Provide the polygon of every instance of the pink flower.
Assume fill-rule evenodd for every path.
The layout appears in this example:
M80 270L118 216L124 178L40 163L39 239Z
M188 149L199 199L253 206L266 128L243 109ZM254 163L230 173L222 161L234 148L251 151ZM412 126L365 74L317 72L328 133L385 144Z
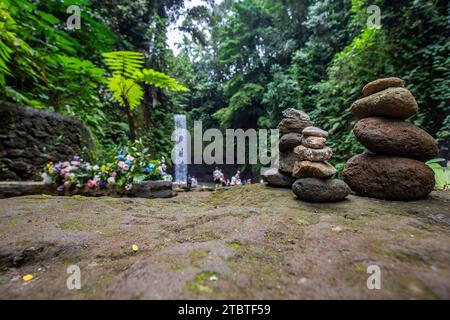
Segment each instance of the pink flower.
M127 164L124 164L122 169L126 171L128 171L129 167Z
M126 164L122 161L119 161L118 163L118 167L120 168L124 168L122 167Z
M65 181L64 184L64 188L66 188L66 189L70 187L71 186L71 182L69 181Z
M126 158L126 160L133 161L134 159L134 157L130 155L127 155Z
M66 173L66 171L67 170L63 169L60 171L60 175L63 177L65 177Z
M95 182L92 180L88 180L87 184L88 188L93 189L95 186Z
M77 161L71 161L71 165L74 166L79 166L79 162Z
M68 161L64 161L66 162L63 162L63 167L65 167L69 166L69 162Z
M116 173L115 171L111 173L110 176L113 177L117 177L117 171Z

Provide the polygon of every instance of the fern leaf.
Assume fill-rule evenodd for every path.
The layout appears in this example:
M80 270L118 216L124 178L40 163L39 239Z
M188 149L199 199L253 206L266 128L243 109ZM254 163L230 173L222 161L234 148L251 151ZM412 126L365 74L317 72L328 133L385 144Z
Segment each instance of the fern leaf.
M142 72L138 71L135 75L135 77L138 81L142 81L148 84L159 88L164 89L171 91L186 91L189 89L177 82L177 80L163 73L156 71L152 69L143 69Z
M144 94L142 87L136 82L132 79L128 79L120 75L114 75L108 79L108 88L113 94L114 99L124 106L128 104L131 110L135 109L140 105L143 98Z
M136 73L143 67L144 63L144 58L143 54L139 52L125 51L118 51L114 52L104 53L102 55L107 66L114 76L118 75L123 76L127 78L134 78Z

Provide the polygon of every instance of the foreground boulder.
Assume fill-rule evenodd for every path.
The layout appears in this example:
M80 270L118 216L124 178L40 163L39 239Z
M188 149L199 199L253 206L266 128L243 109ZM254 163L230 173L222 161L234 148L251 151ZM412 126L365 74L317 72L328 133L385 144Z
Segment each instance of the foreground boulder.
M404 81L396 77L392 77L388 78L378 79L376 80L371 82L364 86L362 90L364 96L368 96L392 87L400 87L404 88L405 86Z
M305 178L303 178L296 181L292 186L292 190L299 200L311 202L336 202L344 199L351 191L348 185L344 181L336 179Z
M295 182L296 178L293 178L291 175L280 172L277 168L272 168L264 172L263 176L266 178L268 185L275 187L284 188L291 188L293 183Z
M425 161L434 158L438 153L438 147L436 142L433 137L423 130L408 122L382 118L375 117L363 119L357 122L353 131L359 142L371 151L378 154L405 157Z
M431 192L435 184L434 175L433 171L425 164L416 160L406 158L377 155L369 155L363 154L352 157L346 164L343 172L344 176L344 180L350 187L354 191L360 195L365 196L382 199L395 200L413 200L426 198Z
M359 119L370 117L383 117L399 119L406 119L414 115L418 112L418 106L416 101L410 91L404 88L388 88L388 89L381 91L364 98L358 100L353 103L351 107L352 114Z

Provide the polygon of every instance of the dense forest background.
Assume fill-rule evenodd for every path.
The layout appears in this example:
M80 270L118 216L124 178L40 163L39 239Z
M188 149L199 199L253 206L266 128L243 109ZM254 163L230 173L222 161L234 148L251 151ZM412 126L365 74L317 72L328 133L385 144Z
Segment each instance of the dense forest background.
M183 0L117 0L113 1L57 0L1 0L0 5L0 99L71 115L83 121L90 130L95 142L95 155L100 158L107 149L128 142L129 128L120 106L107 90L105 80L108 73L101 53L121 50L141 52L145 57L145 67L166 73L190 89L185 92L171 92L146 84L142 105L132 111L138 135L157 157L164 156L170 159L173 113L187 113L190 122L202 119L204 128L275 128L281 117L281 111L289 107L294 107L308 112L316 124L330 132L329 144L335 152L334 163L339 170L347 158L363 150L351 132L355 122L350 113L350 104L361 96L361 87L376 78L395 76L402 78L419 103L419 113L410 120L439 139L443 154L447 154L450 131L450 8L447 1L427 0L410 1L358 0L314 1L282 0L203 1L199 6L186 7ZM168 30L177 21L183 21L178 27L184 35L176 53L168 46ZM66 24L70 4L81 7L81 28L69 30ZM371 28L366 24L370 14L366 10L371 4L381 7L381 28Z

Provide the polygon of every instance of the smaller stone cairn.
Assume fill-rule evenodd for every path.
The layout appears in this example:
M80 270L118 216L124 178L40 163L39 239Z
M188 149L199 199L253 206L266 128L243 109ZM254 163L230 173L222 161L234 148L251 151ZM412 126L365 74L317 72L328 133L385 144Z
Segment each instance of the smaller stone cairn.
M297 157L294 152L294 148L300 145L302 140L302 132L304 128L314 125L307 114L299 110L293 108L289 108L283 111L283 118L278 126L278 130L283 134L279 142L279 169L273 168L266 171L264 175L269 185L276 187L291 188L296 179L297 178L292 177L292 174Z
M404 82L398 78L387 78L374 81L366 85L363 89L364 98L355 101L352 106L352 114L359 120L356 124L353 131L358 141L374 154L365 154L357 155L348 160L344 169L344 179L354 192L363 196L392 200L413 200L426 198L434 188L434 173L427 165L422 162L435 157L438 153L437 143L428 133L405 120L418 112L418 105L410 91L404 88Z
M302 137L301 144L293 149L296 159L293 169L293 177L300 178L293 184L292 189L298 199L311 202L336 202L344 199L351 191L347 184L341 180L331 178L336 174L336 170L332 165L327 162L333 155L331 148L325 146L326 140L328 136L328 132L316 127L310 126L302 129Z

